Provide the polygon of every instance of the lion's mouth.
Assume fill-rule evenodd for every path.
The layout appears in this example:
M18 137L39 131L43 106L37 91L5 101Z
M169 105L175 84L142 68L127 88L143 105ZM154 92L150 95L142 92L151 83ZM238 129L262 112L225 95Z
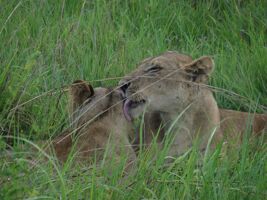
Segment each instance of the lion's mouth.
M145 100L135 101L129 100L131 99L127 99L124 101L123 108L123 112L125 117L128 121L132 121L133 119L131 112L131 110L132 110L138 107L139 106L143 106L146 102Z

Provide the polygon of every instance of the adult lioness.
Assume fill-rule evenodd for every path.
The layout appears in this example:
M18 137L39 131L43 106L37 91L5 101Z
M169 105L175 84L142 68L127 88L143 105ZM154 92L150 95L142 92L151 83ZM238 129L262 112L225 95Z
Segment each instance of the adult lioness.
M70 88L70 113L72 117L71 120L72 127L63 134L52 141L55 153L58 158L61 162L65 162L74 144L74 152L76 152L75 158L75 162L87 163L94 160L96 158L98 161L103 159L104 153L108 148L110 148L106 153L106 159L115 161L119 161L123 155L127 156L128 163L131 164L135 159L135 154L128 139L133 133L132 124L126 120L123 114L122 107L123 105L120 91L106 88L96 88L94 89L84 81L78 80L73 83Z
M174 126L171 131L174 135L174 141L169 150L169 155L173 156L183 153L192 145L193 139L197 137L200 141L199 146L201 150L205 149L212 133L215 133L212 142L213 145L222 138L219 126L220 124L220 116L218 107L212 93L206 85L209 76L213 70L213 61L210 57L204 56L194 60L189 56L169 51L155 57L150 57L141 62L137 69L125 77L119 84L127 99L124 104L124 112L127 119L130 119L140 114L146 106L147 112L155 112L159 114L165 126L165 130Z
M267 130L267 114L251 114L243 112L222 109L218 109L210 90L205 85L208 77L212 71L213 63L209 57L203 57L194 61L190 56L185 55L174 52L166 52L159 56L145 59L134 72L125 77L120 83L123 91L128 99L125 103L124 110L126 117L130 119L141 113L145 105L147 105L147 113L145 117L143 141L146 144L150 144L159 127L160 128L158 140L162 140L166 131L170 126L168 124L161 128L162 122L171 122L189 105L188 111L184 113L180 120L174 128L174 132L181 132L175 137L177 144L175 142L171 149L171 155L177 148L177 153L184 151L190 144L193 137L198 133L202 140L203 148L207 142L207 138L213 126L217 125L216 136L217 141L224 133L229 140L242 138L247 128L248 122L252 122L252 131L257 134ZM183 136L184 133L190 133L189 136ZM182 126L185 130L178 131ZM139 144L139 137L135 142ZM218 126L220 117L220 127Z

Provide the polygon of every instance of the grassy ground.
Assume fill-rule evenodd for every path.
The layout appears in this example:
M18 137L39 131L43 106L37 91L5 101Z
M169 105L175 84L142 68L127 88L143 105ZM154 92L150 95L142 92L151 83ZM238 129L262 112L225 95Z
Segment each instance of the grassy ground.
M220 107L230 108L239 110L263 112L262 106L267 106L267 24L267 1L232 1L190 1L154 0L147 1L139 0L126 1L122 0L103 1L41 0L0 0L0 134L16 137L10 141L15 146L14 160L10 161L0 158L0 199L61 199L210 199L263 199L267 194L266 172L267 170L266 145L259 143L256 151L245 142L240 150L231 152L225 159L219 159L218 154L204 160L203 168L197 165L199 155L193 151L190 155L178 159L172 167L162 167L162 155L157 162L150 162L146 155L141 155L137 175L130 176L126 183L121 181L119 169L113 176L105 176L105 168L101 171L61 168L51 162L33 169L29 167L24 153L18 146L26 140L35 141L58 135L66 123L66 96L61 89L76 79L84 79L90 81L94 86L103 85L108 86L117 84L117 80L109 81L103 79L110 77L119 77L132 70L141 59L168 50L175 50L189 54L196 58L202 55L211 55L215 58L216 68L211 81L211 85L227 90L218 90L215 95ZM4 150L6 140L0 138L0 149Z

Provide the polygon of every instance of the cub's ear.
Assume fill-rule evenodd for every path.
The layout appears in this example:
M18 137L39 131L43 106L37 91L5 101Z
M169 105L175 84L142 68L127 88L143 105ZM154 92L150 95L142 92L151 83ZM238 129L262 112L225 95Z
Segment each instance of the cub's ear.
M69 91L70 96L69 98L70 106L70 110L71 114L73 112L85 102L86 100L94 95L94 91L92 86L91 85L86 83L85 81L81 80L75 80L71 85Z
M72 95L78 95L80 99L81 98L86 98L86 99L94 95L94 91L92 86L91 85L86 83L86 81L81 80L77 80L73 82L70 88L70 91Z
M203 56L195 60L191 63L183 67L188 74L188 77L194 82L200 83L204 83L207 82L209 76L212 72L214 67L214 64L213 59L207 56Z

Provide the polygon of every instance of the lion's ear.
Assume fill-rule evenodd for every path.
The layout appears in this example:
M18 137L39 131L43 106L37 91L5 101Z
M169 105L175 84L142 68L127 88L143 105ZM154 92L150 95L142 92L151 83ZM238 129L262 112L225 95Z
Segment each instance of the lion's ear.
M94 95L94 91L93 87L89 84L86 83L86 81L81 80L77 80L73 82L71 86L70 91L72 94L73 95L77 96L77 97L82 99L86 99Z
M70 95L69 99L70 105L70 110L71 114L73 112L86 101L86 100L94 95L94 91L93 87L89 84L82 80L77 80L73 82L70 87Z
M201 82L205 82L207 81L209 76L212 72L214 67L214 64L213 59L207 56L203 56L195 60L191 63L185 66L184 67L184 68L187 73L189 78L194 82L201 83Z

